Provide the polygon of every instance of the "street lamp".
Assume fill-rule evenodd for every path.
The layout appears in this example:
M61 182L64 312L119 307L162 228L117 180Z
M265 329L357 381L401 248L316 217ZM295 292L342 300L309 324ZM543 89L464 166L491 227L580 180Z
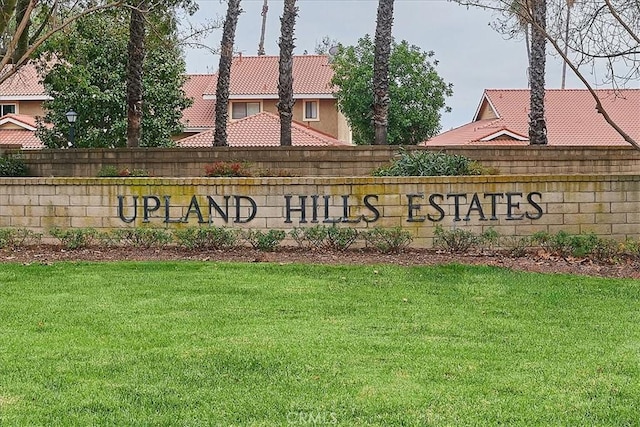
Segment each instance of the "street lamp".
M68 142L69 146L70 147L74 145L74 126L78 115L75 111L71 110L65 114L67 120L70 125L69 132L69 138Z

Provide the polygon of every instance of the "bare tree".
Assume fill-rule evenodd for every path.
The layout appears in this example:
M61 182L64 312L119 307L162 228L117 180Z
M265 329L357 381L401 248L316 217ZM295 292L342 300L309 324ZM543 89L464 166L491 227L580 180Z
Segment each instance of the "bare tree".
M570 29L571 14L571 10L576 0L566 0L567 10L566 15L564 37L564 55L567 56L568 54L568 49ZM567 64L563 60L562 70L561 89L565 89L566 84L566 80Z
M293 58L295 22L298 10L296 6L296 0L284 0L284 7L283 14L281 18L281 36L279 42L280 49L279 66L279 80L278 84L279 100L277 104L280 120L280 146L292 146L291 129L293 112L293 108L295 101L293 97Z
M582 0L571 3L571 21L564 20L564 10L567 6L567 0L546 0L548 16L552 17L545 27L538 22L529 8L523 7L516 19L527 22L541 33L555 52L592 95L596 109L610 126L629 144L640 150L640 144L608 114L595 88L608 87L617 93L631 83L636 83L640 78L640 2L636 0ZM513 34L513 26L508 25L514 18L512 4L514 0L455 0L460 4L488 9L498 13L495 28L506 34ZM515 0L522 2L535 0Z
M227 12L223 28L216 94L215 121L214 146L227 146L228 101L229 97L230 75L230 71L233 58L233 48L237 24L239 16L242 11L240 7L240 0L228 0Z
M388 112L390 99L389 96L389 61L391 49L393 16L394 0L379 0L377 15L377 21L375 37L375 43L373 77L373 91L374 95L373 116L375 133L373 145L387 145Z
M27 0L18 2L14 0L7 0L0 3L0 84L18 72L21 66L27 63L37 49L48 39L58 32L63 30L79 18L98 11L122 5L122 0L101 2L100 0L83 7L81 2L77 2L65 8L61 8L59 1L47 2L39 2L35 0ZM39 25L36 29L31 24L36 21L36 14L38 18ZM54 17L53 10L59 10L59 15Z

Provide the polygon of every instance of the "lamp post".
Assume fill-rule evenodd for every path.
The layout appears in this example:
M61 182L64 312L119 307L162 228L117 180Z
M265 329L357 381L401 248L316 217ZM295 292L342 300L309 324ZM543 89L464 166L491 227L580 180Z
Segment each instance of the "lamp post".
M69 137L68 144L71 148L74 144L74 126L78 115L75 111L71 110L65 114L67 120L70 125L69 132Z

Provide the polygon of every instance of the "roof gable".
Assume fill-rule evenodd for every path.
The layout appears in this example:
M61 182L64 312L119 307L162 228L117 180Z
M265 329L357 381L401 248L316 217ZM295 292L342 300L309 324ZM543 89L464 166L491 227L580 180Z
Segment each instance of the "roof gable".
M37 126L34 118L30 116L24 115L13 114L10 114L0 117L0 128L9 129L22 129L31 131L35 131Z
M521 145L523 141L528 141L528 121L530 94L528 89L509 90L497 89L487 89L484 93L473 121L469 123L436 136L423 144L428 145L491 145L499 139L503 145L507 135L513 144ZM567 90L546 90L545 95L545 115L549 145L560 146L604 146L629 145L623 139L604 119L595 109L595 100L587 89L569 89ZM635 139L640 139L640 121L637 117L640 110L640 89L627 89L618 91L606 90L597 90L596 94L611 118L627 133ZM494 112L496 117L492 118L488 112ZM517 134L525 139L513 137Z

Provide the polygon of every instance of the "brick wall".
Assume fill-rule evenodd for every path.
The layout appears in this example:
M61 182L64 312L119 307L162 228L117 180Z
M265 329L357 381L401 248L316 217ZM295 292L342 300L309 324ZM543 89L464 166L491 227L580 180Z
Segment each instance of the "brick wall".
M282 229L319 224L361 228L402 226L415 236L415 246L428 247L432 245L435 226L439 224L446 229L457 227L480 233L492 227L502 235L526 236L538 231L556 232L562 230L572 233L590 232L620 240L640 237L640 175L529 175L511 176L404 178L341 177L323 178L107 178L0 178L0 227L25 227L45 234L53 227L91 227L102 229L136 226L148 226L173 228L199 224L260 229Z
M198 177L204 175L204 165L218 160L251 162L255 171L266 170L274 172L283 171L294 176L369 176L374 169L387 164L397 151L395 147L358 146L325 148L319 147L234 148L188 149L87 149L30 151L23 154L33 176L49 177L54 176L95 177L102 166L109 165L148 170L152 176L177 177ZM495 168L502 174L631 174L640 172L640 153L632 148L594 147L525 147L508 148L494 147L446 147L442 151L463 155ZM440 150L437 146L429 150Z

